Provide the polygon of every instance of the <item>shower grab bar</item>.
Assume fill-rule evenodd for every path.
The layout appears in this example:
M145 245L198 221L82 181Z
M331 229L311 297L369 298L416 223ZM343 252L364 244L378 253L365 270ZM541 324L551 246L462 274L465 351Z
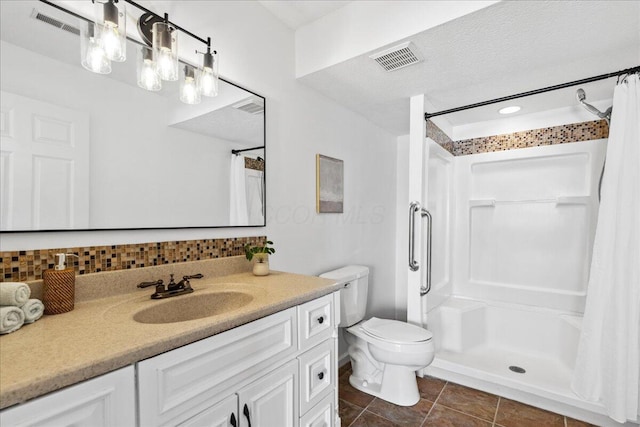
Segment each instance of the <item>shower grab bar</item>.
M427 217L427 248L426 271L426 281L425 285L420 288L420 296L423 296L429 293L431 289L431 280L432 266L431 262L432 246L432 216L428 210L423 208L421 211L421 217Z
M419 202L414 201L410 203L409 210L409 267L411 271L417 271L419 268L419 264L415 258L415 213L420 211L421 207Z
M419 263L415 258L415 214L420 212L421 218L427 217L427 247L426 270L426 284L420 287L420 295L423 296L427 294L431 289L431 276L432 264L431 260L432 246L432 217L430 213L427 209L422 208L419 202L414 201L410 203L409 212L409 267L411 271L418 271L419 267Z

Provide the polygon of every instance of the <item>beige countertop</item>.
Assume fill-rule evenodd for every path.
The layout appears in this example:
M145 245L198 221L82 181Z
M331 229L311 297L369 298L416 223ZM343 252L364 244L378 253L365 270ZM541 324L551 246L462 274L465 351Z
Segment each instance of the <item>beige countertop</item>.
M64 387L108 372L227 330L338 290L339 286L330 280L307 276L272 271L269 276L257 277L247 272L191 281L195 292L189 295L202 295L222 290L246 291L254 295L253 300L240 308L214 316L181 322L160 324L145 324L134 321L132 316L142 309L189 296L179 296L165 300L150 300L153 288L141 289L116 295L76 303L74 311L57 315L47 316L11 334L0 336L0 408L7 407Z

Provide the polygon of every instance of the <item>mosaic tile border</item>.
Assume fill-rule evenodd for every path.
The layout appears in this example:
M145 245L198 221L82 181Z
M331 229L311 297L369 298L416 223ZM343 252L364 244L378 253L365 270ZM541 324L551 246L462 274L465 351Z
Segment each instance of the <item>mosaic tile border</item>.
M454 143L449 136L445 133L436 125L430 120L426 120L426 136L430 138L441 146L450 153L455 155L454 152Z
M122 270L176 263L244 255L244 246L248 244L257 244L267 240L265 236L193 240L116 245L48 249L20 251L6 251L0 252L0 264L2 268L2 275L0 281L31 281L41 279L43 271L54 267L55 253L76 253L80 257L74 261L74 267L78 275L100 272Z
M253 159L248 157L245 157L245 168L260 171L264 171L264 160Z
M541 146L561 144L607 138L609 131L609 126L605 120L597 120L595 121L583 122L552 127L536 129L508 134L462 140L453 142L453 156L458 156L523 148ZM429 126L427 121L427 130Z

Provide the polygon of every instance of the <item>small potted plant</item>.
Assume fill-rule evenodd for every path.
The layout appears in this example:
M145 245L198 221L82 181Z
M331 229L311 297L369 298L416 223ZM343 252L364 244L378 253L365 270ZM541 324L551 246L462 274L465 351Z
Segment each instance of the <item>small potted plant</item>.
M273 242L267 240L264 244L255 246L249 245L245 245L245 252L246 258L250 261L255 260L253 268L253 274L257 276L265 276L269 274L269 255L275 253L275 249L271 246Z

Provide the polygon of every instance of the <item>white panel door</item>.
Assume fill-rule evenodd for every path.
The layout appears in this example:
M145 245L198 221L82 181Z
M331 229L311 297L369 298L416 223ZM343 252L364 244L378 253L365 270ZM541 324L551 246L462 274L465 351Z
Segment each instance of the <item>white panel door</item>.
M240 417L240 427L293 427L298 425L298 381L297 377L298 365L296 359L266 375L238 392Z
M1 230L85 229L89 227L89 114L6 92L1 92L0 167L0 174Z

